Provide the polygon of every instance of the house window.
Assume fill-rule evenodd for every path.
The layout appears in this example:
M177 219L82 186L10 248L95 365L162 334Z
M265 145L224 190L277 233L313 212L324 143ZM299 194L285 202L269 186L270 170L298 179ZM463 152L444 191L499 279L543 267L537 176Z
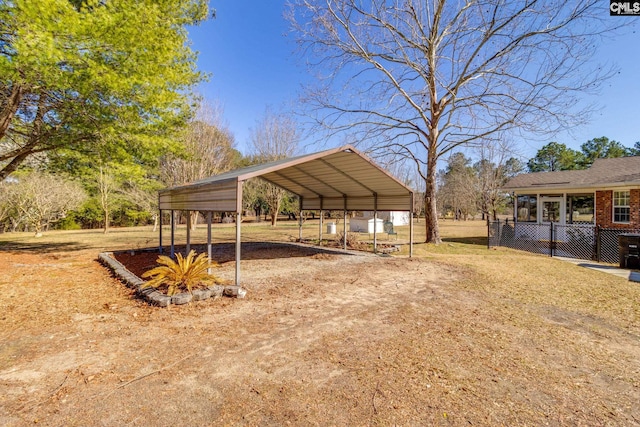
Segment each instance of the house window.
M589 194L567 194L566 199L566 215L568 224L594 224L594 193Z
M630 223L630 191L613 191L613 222L618 223Z
M537 222L537 196L533 195L519 195L517 198L517 222Z

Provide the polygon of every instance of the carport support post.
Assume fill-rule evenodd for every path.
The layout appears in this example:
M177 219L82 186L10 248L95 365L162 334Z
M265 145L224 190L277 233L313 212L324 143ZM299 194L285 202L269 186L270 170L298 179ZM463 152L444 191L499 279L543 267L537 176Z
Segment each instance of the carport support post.
M344 248L345 252L347 249L347 222L346 224L347 218L347 197L348 196L344 195L344 201L343 222L343 230Z
M299 242L302 243L302 235L303 217L303 197L299 195Z
M187 218L186 225L187 229L186 238L186 254L187 256L191 249L191 211L187 210L186 212L187 214Z
M209 266L207 270L207 274L211 275L212 267L211 269L212 253L212 236L211 232L212 222L212 213L210 210L207 214L207 246L208 262Z
M414 210L413 212L414 202L414 194L412 191L410 194L410 208L409 215L410 213L409 224L409 238L410 244L409 255L410 259L413 255L413 216Z
M163 252L163 246L162 237L163 239L162 230L162 213L163 213L161 209L159 209L159 253L162 254Z
M240 269L241 247L241 213L237 211L236 216L236 254L235 277L235 285L240 287Z
M373 251L375 253L377 253L377 193L374 193L374 212L373 221L374 229L373 236L374 234Z
M321 196L320 201L320 210L319 229L319 245L322 246L322 242L323 234L322 232L323 222L324 213L323 208L323 199Z
M171 240L170 253L170 257L173 259L175 255L175 215L174 210L171 210L170 226L171 228Z

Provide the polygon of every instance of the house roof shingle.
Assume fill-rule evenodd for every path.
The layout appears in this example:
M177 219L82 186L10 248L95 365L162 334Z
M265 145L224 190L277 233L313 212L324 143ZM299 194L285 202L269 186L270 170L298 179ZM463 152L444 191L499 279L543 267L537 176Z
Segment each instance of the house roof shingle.
M520 192L531 190L543 191L548 190L600 188L627 186L640 186L640 156L632 156L630 157L596 159L590 168L585 170L556 171L552 172L541 172L518 175L510 180L503 186L503 190Z

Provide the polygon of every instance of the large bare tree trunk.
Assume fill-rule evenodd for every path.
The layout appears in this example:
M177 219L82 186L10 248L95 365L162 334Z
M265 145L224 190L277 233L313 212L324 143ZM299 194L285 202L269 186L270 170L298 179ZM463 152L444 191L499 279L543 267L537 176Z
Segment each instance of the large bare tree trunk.
M197 229L197 225L199 217L199 211L192 211L190 212L191 220L191 230L194 231Z
M433 243L437 244L441 243L437 213L436 192L436 168L437 156L430 151L428 155L428 164L425 197L425 217L426 243Z

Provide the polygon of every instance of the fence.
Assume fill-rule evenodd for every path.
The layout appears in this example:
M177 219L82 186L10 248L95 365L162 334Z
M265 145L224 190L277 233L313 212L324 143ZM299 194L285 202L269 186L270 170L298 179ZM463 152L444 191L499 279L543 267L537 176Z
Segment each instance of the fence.
M553 256L558 256L618 264L619 260L618 235L626 233L640 233L640 229L607 229L588 224L567 224L563 225L552 223L541 224L498 220L488 222L488 247L500 246Z

